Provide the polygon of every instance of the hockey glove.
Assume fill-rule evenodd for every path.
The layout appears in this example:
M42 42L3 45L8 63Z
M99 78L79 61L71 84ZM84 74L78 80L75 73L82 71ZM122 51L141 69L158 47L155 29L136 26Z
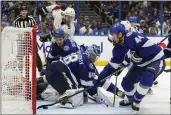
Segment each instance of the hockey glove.
M52 37L50 33L40 33L40 39L38 39L42 42L44 42L51 41Z
M45 64L40 73L41 76L45 75L47 66L47 64Z
M132 53L131 58L131 62L132 60L133 64L138 65L140 62L141 64L142 58L137 55L136 53Z

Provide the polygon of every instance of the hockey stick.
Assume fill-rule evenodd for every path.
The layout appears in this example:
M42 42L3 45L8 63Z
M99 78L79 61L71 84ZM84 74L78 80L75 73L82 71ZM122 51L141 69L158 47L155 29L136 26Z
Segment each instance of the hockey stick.
M171 36L171 34L169 34L158 43L156 44L158 45L164 41L169 37Z
M115 107L116 94L117 85L117 81L119 80L117 80L119 75L116 75L115 83L114 94L113 107Z
M44 108L42 109L46 109L49 107L47 106L52 106L65 100L69 99L69 98L74 96L78 94L86 91L92 88L92 87L96 87L97 84L93 85L95 86L91 86L84 89L80 91L76 92L76 93L69 96L67 96L63 98L61 98L61 99L56 101L56 102L50 104L42 105L38 106L37 109ZM123 67L121 68L112 74L105 78L101 80L100 81L99 83L104 81L112 76L118 72L122 71L125 67Z
M43 42L43 48L44 58L46 62L46 51L45 42Z

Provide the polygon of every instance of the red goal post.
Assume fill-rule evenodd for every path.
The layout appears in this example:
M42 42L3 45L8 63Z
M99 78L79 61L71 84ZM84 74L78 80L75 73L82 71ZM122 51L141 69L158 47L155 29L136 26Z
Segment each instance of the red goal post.
M2 32L1 35L1 88L1 96L2 114L36 114L36 68L37 46L36 33L36 29L30 28L23 28L5 27Z

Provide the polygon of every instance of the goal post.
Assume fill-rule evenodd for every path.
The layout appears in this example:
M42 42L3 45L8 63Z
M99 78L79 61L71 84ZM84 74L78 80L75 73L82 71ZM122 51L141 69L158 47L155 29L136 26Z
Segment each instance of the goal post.
M37 46L36 33L36 29L30 28L23 28L5 27L2 32L1 35L1 101L2 109L1 113L4 114L36 114L36 68Z

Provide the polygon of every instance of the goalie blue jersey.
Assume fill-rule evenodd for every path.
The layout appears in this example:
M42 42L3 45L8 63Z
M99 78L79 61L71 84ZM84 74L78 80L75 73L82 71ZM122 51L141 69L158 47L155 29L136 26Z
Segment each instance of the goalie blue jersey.
M96 68L92 61L86 56L84 52L80 50L81 51L79 51L75 53L71 53L70 55L63 57L62 58L63 62L67 65L72 73L75 77L76 78L75 82L78 86L82 85L80 86L93 86L95 82L98 78L96 75Z

